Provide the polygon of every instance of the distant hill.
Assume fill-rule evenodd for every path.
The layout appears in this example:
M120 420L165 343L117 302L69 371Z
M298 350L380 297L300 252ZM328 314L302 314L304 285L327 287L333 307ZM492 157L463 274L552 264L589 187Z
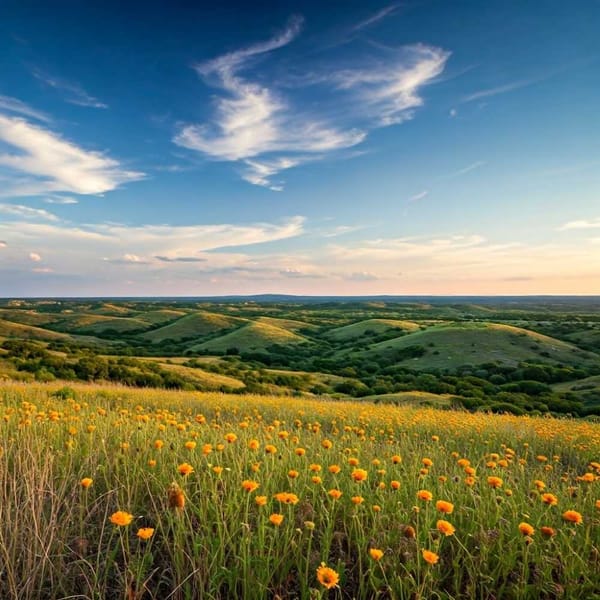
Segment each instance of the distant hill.
M72 314L68 315L61 315L61 319L53 324L54 328L72 333L87 332L98 334L107 331L115 331L121 333L146 329L151 326L148 322L138 319L130 317L118 317L95 314Z
M51 331L42 328L4 320L0 320L0 337L10 338L14 338L30 340L51 341L65 339L63 340L73 339L68 334Z
M240 352L257 351L263 351L274 344L285 345L295 345L309 342L310 340L289 330L262 322L251 322L246 325L228 334L216 338L201 344L191 347L190 350L195 351L205 350L217 352L221 352L226 351L231 348L237 348Z
M362 321L333 329L326 332L323 337L337 341L347 341L362 337L369 332L376 334L384 333L393 330L398 330L412 332L420 330L419 324L409 321L405 321L389 319L368 319Z
M393 356L395 352L417 346L422 347L425 351L423 356L403 360L410 368L420 370L435 368L454 368L467 364L477 365L488 362L495 362L514 366L522 361L533 360L546 362L551 361L575 365L592 360L598 360L598 356L584 351L566 342L521 328L508 325L491 323L469 323L438 324L425 330L371 345L358 353L369 357L386 356Z
M229 330L234 327L242 325L248 321L237 317L223 315L209 312L201 311L186 315L167 325L140 335L141 339L149 340L154 343L158 343L166 339L179 340L197 337L201 337L215 333L221 330Z

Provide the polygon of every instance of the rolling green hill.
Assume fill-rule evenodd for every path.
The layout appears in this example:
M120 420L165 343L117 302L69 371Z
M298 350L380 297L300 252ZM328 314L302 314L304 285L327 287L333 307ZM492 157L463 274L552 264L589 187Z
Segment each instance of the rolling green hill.
M240 352L257 351L263 351L274 344L285 345L295 345L309 342L308 338L299 335L285 329L262 322L251 322L246 325L230 333L190 348L191 351L204 350L222 352L232 348L237 348Z
M411 347L420 346L426 351L421 357L400 359L410 368L421 370L436 368L454 368L468 364L476 365L488 362L495 362L514 366L523 360L552 361L569 364L577 364L599 359L596 355L586 352L566 342L524 329L502 324L469 322L437 325L421 331L368 346L365 350L359 353L369 357L388 356Z
M101 333L109 330L124 333L132 331L148 329L151 325L147 322L142 320L130 317L117 317L92 314L71 314L52 325L57 329L71 333L86 332L102 334Z
M242 325L248 321L236 317L232 317L209 312L201 311L184 316L169 324L140 335L140 338L156 343L169 339L174 340L190 339L196 337L201 337L216 333L221 330L229 330L237 326Z
M47 341L73 339L68 334L56 332L33 326L4 320L0 320L0 336L6 338Z
M421 328L418 324L410 321L405 321L389 319L368 319L330 330L324 334L325 339L330 339L336 341L349 341L364 336L370 332L374 334L379 334L387 332L391 330L398 330L412 332L417 331Z

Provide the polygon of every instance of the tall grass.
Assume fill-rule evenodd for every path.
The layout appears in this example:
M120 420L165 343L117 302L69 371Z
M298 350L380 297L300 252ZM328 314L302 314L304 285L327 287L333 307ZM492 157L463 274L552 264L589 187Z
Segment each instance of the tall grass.
M490 598L592 598L600 591L600 425L591 422L474 414L354 403L78 386L70 398L55 397L51 386L3 385L0 391L0 598L181 599L210 598ZM340 578L329 590L316 574L322 562ZM132 515L129 525L112 524L111 516L119 510ZM437 529L441 519L455 527L453 536ZM563 519L569 509L581 515L581 524ZM557 506L542 502L545 492L556 496ZM148 540L137 536L144 527L155 530ZM531 536L520 532L521 522L534 527ZM500 487L491 487L487 477L501 478ZM418 499L418 491L430 492L432 500ZM274 514L284 516L279 526L269 519ZM178 489L184 496L184 506L174 500ZM89 488L80 484L84 478L94 479ZM552 528L553 535L543 535L541 527ZM185 463L194 471L181 475Z

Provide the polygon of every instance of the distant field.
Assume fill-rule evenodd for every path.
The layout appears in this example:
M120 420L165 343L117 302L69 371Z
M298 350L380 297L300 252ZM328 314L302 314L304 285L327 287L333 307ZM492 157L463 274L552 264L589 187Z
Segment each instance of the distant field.
M583 351L571 344L527 330L508 325L488 323L458 323L447 325L437 325L422 331L369 346L361 353L367 356L385 355L398 350L418 345L426 348L426 354L422 357L406 359L412 369L451 368L467 364L479 364L489 362L497 362L515 366L519 361L544 359L571 364L577 364L598 358Z
M236 348L240 351L263 351L274 344L289 345L295 345L305 343L310 340L289 330L269 324L265 322L252 322L230 333L190 348L192 350L203 350L224 352L231 348Z
M367 333L379 334L394 330L399 330L409 332L417 331L421 328L419 324L409 321L403 321L388 319L369 319L327 331L324 335L325 338L340 341L347 341L362 337Z

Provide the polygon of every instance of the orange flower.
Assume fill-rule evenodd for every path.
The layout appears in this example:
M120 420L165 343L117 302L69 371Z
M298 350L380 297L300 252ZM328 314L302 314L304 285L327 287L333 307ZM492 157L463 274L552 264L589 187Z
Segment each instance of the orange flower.
M111 515L109 519L112 524L119 526L126 526L130 524L133 519L133 515L124 511L117 511Z
M381 513L381 507L378 505L373 505L372 508L373 512L379 513L380 511Z
M432 565L436 564L439 560L439 555L434 552L427 550L423 549L422 552L423 559L428 563Z
M328 494L334 499L336 500L340 498L342 496L342 492L339 490L334 488L334 489L329 490Z
M330 449L333 445L333 444L330 440L326 439L324 440L323 440L321 444L324 449Z
M185 503L185 498L184 494L182 490L177 483L172 483L168 490L168 506L173 509L180 510L184 509Z
M600 499L598 500L596 500L595 504L595 508L598 510L600 510Z
M417 493L417 498L424 501L428 502L432 500L433 496L433 495L430 491L426 490L419 490Z
M245 480L241 483L242 487L246 492L250 493L254 491L261 485L257 482L252 480Z
M298 477L299 473L299 472L295 470L291 470L289 471L288 472L288 476L289 478L294 479Z
M354 469L351 475L352 479L356 482L360 482L365 481L368 477L368 473L366 470L362 469Z
M543 493L541 497L542 502L548 505L553 506L557 505L558 503L558 498L554 495L550 493Z
M187 441L186 443L185 441L184 447L190 451L195 449L197 444L196 443L195 441Z
M426 467L430 467L433 465L433 461L429 458L423 458L422 460L422 464Z
M487 482L490 487L494 488L498 488L502 486L503 485L503 481L502 479L498 477L491 476L487 478Z
M455 528L452 524L447 521L443 520L438 520L436 526L439 532L447 536L452 536L455 532Z
M214 466L212 469L215 474L219 475L223 472L224 468L220 466Z
M234 433L228 433L225 435L225 439L228 443L232 443L236 441L237 439L237 435Z
M521 522L518 527L519 530L522 535L527 536L531 536L534 534L535 530L532 525L529 524L524 522Z
M278 527L280 526L284 519L284 515L276 513L274 513L269 516L269 521L274 525Z
M391 486L392 490L399 490L401 486L400 482L396 480L392 480L390 483L390 488Z
M295 454L298 456L304 456L306 452L307 451L303 448L300 447L295 449Z
M353 496L351 499L352 503L356 505L362 504L364 502L364 498L361 496Z
M317 484L321 484L322 482L322 478L319 476L313 476L311 479L312 483Z
M154 444L154 448L160 450L164 446L164 442L161 440L155 440Z
M139 528L137 533L136 536L142 540L146 540L150 539L153 535L155 530L153 529L155 528Z
M391 460L393 464L398 464L402 462L402 459L400 455L393 455L391 458Z
M256 496L254 500L255 500L255 503L259 506L265 506L267 503L267 496Z
M333 474L337 474L339 473L341 469L339 465L335 464L334 465L330 465L328 468L329 472Z
M372 559L376 561L378 561L383 557L384 553L382 550L376 548L373 548L369 549L369 554Z
M581 524L583 521L583 517L579 512L572 510L568 510L561 515L565 521L573 523L577 525Z
M556 532L552 527L546 526L541 526L540 530L543 536L547 538L553 537L556 533Z
M299 499L297 495L292 493L286 492L281 492L274 495L274 498L280 502L286 504L292 504L294 505L298 503Z
M309 466L309 470L312 472L320 472L322 469L321 465L317 464L312 464Z
M90 487L93 483L93 479L88 477L81 479L80 484L81 486L86 489Z
M248 446L250 450L256 450L260 447L260 443L258 440L254 439L253 439L249 441Z
M194 472L194 468L189 464L187 463L183 463L177 467L178 472L183 476L187 476L193 472Z
M324 562L316 570L318 582L327 589L332 589L330 588L336 587L339 581L339 577L338 573L334 570L326 566Z
M454 505L448 501L438 500L436 503L436 509L440 512L447 514L451 514L452 513L454 509Z
M277 449L274 445L270 444L269 444L265 446L265 452L268 454L275 454L277 453Z

